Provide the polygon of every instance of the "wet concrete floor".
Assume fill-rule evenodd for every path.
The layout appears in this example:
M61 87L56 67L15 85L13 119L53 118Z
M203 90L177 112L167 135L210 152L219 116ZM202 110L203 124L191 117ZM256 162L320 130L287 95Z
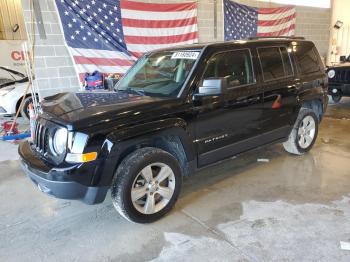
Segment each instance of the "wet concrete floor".
M280 144L258 149L200 171L198 175L185 180L183 191L174 211L158 222L148 225L139 225L128 222L116 213L109 198L101 205L89 206L79 202L53 199L39 192L20 169L16 154L16 145L0 142L0 247L0 261L200 261L350 261L350 251L340 250L340 241L350 242L350 99L344 99L339 105L331 104L321 125L318 139L312 151L305 156L297 157L285 153ZM269 159L269 162L257 162L258 158Z

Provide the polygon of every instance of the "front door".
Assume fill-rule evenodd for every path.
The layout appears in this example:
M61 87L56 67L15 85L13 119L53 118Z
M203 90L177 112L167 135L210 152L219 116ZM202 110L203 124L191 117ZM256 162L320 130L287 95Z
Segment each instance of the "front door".
M220 95L214 96L202 97L201 101L194 107L197 114L195 125L196 144L198 152L198 166L203 166L231 156L255 146L255 143L251 143L251 139L259 134L260 122L263 110L263 92L260 86L256 82L253 66L252 52L248 49L241 49L221 52L214 54L209 61L204 73L200 85L204 79L217 78L223 78L227 80L228 86L227 91Z

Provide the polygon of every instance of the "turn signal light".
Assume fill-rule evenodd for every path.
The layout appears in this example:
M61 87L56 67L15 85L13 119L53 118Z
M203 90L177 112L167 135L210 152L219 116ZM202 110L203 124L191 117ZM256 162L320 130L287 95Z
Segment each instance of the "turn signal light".
M81 163L90 162L96 160L97 156L97 152L89 152L91 153L79 154L68 153L66 157L66 161L68 162L75 163Z
M83 163L84 162L88 162L96 160L97 156L97 153L96 152L92 152L90 153L82 154Z

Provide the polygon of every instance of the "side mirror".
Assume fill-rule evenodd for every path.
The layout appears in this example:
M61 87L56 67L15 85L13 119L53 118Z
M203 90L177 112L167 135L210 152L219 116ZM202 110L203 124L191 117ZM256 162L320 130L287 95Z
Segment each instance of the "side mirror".
M219 95L226 92L227 87L228 83L226 78L207 78L209 79L204 79L203 82L202 86L200 86L197 94L199 96L214 96Z

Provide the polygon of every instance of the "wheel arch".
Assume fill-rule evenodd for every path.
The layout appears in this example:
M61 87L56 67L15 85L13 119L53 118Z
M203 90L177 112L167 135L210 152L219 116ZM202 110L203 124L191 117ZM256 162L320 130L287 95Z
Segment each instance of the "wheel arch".
M23 97L26 98L30 97L33 95L30 93L28 93L24 96L22 96L17 100L16 105L16 113L18 110L20 105L23 98ZM36 96L39 96L37 93Z
M313 88L315 89L308 90L302 93L298 96L300 110L302 107L310 109L314 111L318 118L319 122L321 121L325 110L325 106L328 104L323 104L327 101L325 100L322 88Z
M303 102L301 106L305 108L311 109L317 116L319 121L320 123L323 117L324 112L323 111L323 104L322 100L318 99L313 99L311 100L307 100Z
M106 159L103 164L104 168L103 169L107 168L108 173L107 177L100 177L104 184L109 184L112 180L115 171L124 158L136 150L145 147L154 147L159 148L173 155L179 162L184 176L188 176L194 172L195 153L191 136L187 130L187 126L185 121L181 119L169 119L165 120L134 126L127 130L116 130L107 136L101 148L101 154L105 156ZM94 185L97 181L93 181Z

